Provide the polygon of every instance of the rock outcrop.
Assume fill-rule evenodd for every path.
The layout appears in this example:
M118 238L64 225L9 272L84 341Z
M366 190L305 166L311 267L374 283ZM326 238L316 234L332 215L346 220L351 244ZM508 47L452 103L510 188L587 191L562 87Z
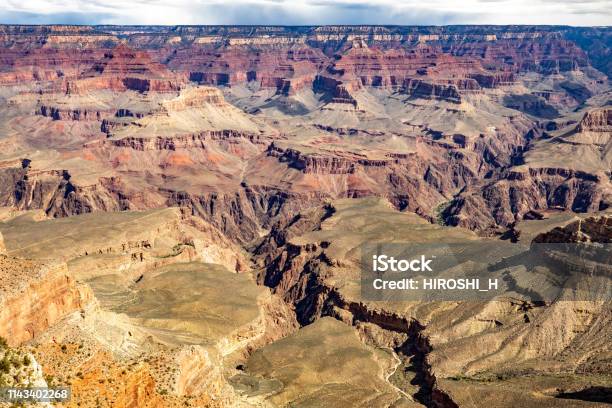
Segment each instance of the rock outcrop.
M584 116L576 128L577 132L593 132L612 133L612 108L602 108L588 111Z
M531 168L526 171L515 172L511 171L501 176L499 180L488 183L482 183L467 189L455 198L445 209L442 215L447 223L483 231L494 230L499 226L509 226L532 211L555 209L579 212L590 212L604 210L612 205L608 182L602 176L569 169L555 168Z
M133 50L123 44L103 54L103 58L95 63L78 77L76 81L67 80L64 85L66 93L81 93L96 89L110 89L115 91L130 90L141 92L173 92L181 89L181 78L173 74L162 65L151 60L146 51Z
M557 227L548 232L536 236L532 242L537 243L612 243L612 217L608 216L601 216L597 217L590 217L575 221L563 227Z
M44 378L42 368L34 356L30 353L19 348L15 349L6 344L3 338L0 341L0 383L5 387L23 388L30 387L47 387L48 385ZM52 405L43 402L39 404L45 408Z
M69 275L65 264L53 265L45 265L0 255L0 271L3 283L0 289L0 336L5 337L11 346L17 346L24 342L31 340L51 327L68 314L80 310L93 300L93 295L88 286L77 282Z
M410 79L405 82L403 87L405 92L412 97L416 98L435 99L448 101L454 103L461 103L461 97L457 88L453 85L441 85L429 83L419 80Z

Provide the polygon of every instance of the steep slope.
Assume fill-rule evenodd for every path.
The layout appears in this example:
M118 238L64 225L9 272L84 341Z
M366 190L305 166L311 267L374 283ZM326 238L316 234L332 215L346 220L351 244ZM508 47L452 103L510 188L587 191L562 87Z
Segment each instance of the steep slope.
M0 255L0 270L2 282L0 289L0 336L6 338L11 346L17 346L24 342L32 339L56 324L64 317L73 312L81 310L93 301L93 295L87 286L77 282L69 275L65 264L51 265L43 265L38 263Z
M612 164L610 152L612 129L607 122L609 107L587 109L578 125L564 127L534 140L524 154L524 163L504 170L495 180L483 180L458 195L446 209L443 215L450 225L460 225L478 229L490 228L496 225L508 226L531 212L552 209L569 210L577 212L588 212L605 210L610 207L612 198L612 186L610 182Z

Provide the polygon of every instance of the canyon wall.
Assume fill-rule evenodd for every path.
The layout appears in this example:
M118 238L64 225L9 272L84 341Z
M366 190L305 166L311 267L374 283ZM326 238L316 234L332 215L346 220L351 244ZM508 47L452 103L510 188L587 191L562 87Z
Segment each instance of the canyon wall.
M92 292L87 285L77 282L69 275L65 264L53 265L36 265L29 262L3 256L0 260L3 279L3 285L0 300L0 335L8 340L9 345L17 346L24 342L31 340L57 323L66 315L80 310L94 300ZM18 276L15 272L21 272Z

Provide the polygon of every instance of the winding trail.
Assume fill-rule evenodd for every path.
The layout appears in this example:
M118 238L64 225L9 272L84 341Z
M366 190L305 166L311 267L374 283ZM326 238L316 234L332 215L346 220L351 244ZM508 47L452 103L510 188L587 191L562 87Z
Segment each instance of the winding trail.
M393 349L386 347L385 349L389 350L396 361L396 363L393 369L390 373L386 375L385 380L394 388L400 393L406 397L410 400L416 402L414 398L398 387L389 380L396 372L398 368L398 367L402 365L402 361L401 360Z

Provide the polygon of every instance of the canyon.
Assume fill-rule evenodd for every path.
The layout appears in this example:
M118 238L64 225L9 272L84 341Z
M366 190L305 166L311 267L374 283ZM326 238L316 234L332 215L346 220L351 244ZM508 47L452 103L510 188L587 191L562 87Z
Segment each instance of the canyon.
M7 354L31 357L35 382L72 387L72 400L56 405L71 407L284 407L289 406L456 407L460 406L595 407L609 399L612 388L610 336L612 331L609 263L538 252L546 244L582 245L580 256L609 251L612 238L612 104L609 27L503 26L140 26L0 25L0 332ZM515 284L513 290L485 300L427 301L365 298L361 290L361 250L371 244L464 245L471 260L444 271L485 271ZM524 283L536 284L567 269L598 272L578 285L593 296L578 297L568 289L547 300L536 299ZM554 261L528 269L526 258Z

